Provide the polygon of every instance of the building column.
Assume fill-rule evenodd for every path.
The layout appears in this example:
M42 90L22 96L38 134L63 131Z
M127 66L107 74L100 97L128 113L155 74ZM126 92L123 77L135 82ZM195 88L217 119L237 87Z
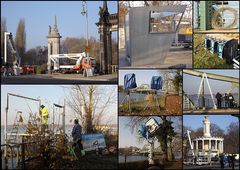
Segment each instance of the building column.
M217 140L215 140L215 148L217 151Z
M209 145L208 150L211 150L211 140L209 138Z
M198 140L196 140L196 150L198 150Z
M204 140L202 140L202 150L204 150Z
M222 143L220 139L219 144L219 149L221 153L222 151Z
M106 63L104 56L105 58L104 49L104 32L103 25L99 25L100 42L100 73L104 73L105 75L105 69L106 71L105 66L105 61Z
M50 55L52 55L52 43L50 42L48 42L48 58L47 65L48 73L52 72L51 71L51 62Z
M108 68L107 73L108 74L112 73L112 33L109 29L108 27L108 33L107 31L108 35L108 49L107 47L108 53L108 62L107 60L108 64Z
M223 151L223 141L221 141L221 147L222 145L221 149L222 147L222 153Z
M219 151L222 152L222 150L221 141L219 139Z
M223 152L222 143L221 139L219 142L219 149L222 153Z

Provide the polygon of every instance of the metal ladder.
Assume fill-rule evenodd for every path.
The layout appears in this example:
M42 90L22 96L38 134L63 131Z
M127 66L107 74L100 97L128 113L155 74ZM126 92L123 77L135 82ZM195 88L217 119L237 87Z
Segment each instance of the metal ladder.
M194 104L186 93L183 91L183 96L184 106L183 104L184 108L185 109L189 110L190 109L194 109L195 108Z
M20 111L18 111L14 121L13 127L11 131L10 135L8 139L8 144L16 144L17 142L17 133L18 135L20 125L23 124L22 112Z

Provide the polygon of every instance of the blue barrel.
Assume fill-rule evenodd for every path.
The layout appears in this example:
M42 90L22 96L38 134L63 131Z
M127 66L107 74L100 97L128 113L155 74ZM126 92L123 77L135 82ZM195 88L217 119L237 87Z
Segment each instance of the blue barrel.
M221 58L223 58L223 48L225 43L219 43L218 46L218 56Z
M157 90L162 89L163 83L163 81L161 76L153 76L151 82L151 89Z
M214 53L214 48L215 40L212 39L211 41L210 52L213 53Z
M132 89L137 87L135 75L136 74L132 73L130 74L126 74L124 77L124 86L125 90Z

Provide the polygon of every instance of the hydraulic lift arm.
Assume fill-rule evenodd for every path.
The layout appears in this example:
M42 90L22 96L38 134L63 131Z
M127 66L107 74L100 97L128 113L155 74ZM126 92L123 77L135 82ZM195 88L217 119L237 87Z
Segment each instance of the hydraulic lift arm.
M187 133L190 146L192 151L192 155L195 156L194 153L193 149L193 145L191 141L190 134L191 131L187 130Z
M6 42L5 49L5 53L4 62L7 63L7 43L9 44L11 51L12 54L14 54L14 60L12 64L17 66L18 68L20 65L21 59L15 46L14 43L12 36L12 33L9 32L5 32L4 36L5 35L4 39L5 37L5 44Z

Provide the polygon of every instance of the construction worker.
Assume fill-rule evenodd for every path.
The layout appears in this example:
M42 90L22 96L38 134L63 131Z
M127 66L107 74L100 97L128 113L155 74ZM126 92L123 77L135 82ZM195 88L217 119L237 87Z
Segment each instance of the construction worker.
M78 145L80 149L81 150L82 150L81 137L82 132L82 128L80 124L79 123L78 119L75 119L74 122L74 126L72 130L73 143L74 141L73 146L74 146Z
M40 108L40 113L42 117L42 124L44 128L47 128L48 114L48 109L43 105L41 105Z

